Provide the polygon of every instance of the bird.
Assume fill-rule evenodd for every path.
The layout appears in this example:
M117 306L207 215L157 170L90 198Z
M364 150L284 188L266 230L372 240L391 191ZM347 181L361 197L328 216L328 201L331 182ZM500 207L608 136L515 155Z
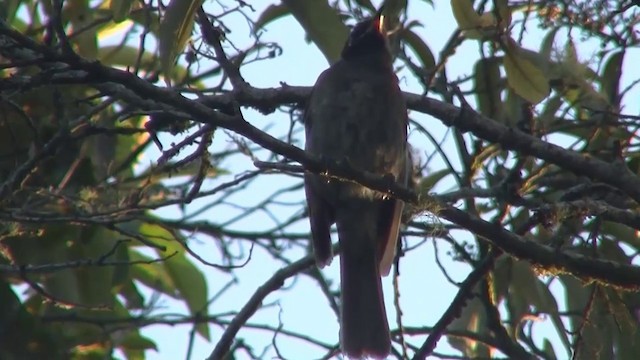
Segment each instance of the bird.
M303 119L305 126L305 151L324 160L344 161L354 168L387 177L391 175L395 181L406 185L409 181L411 167L407 142L408 115L405 101L395 74L381 9L372 17L356 24L350 33L339 59L319 76L312 90ZM393 197L356 183L307 172L304 179L312 242L316 264L322 268L332 261L331 225L336 224L340 248L341 305L340 310L340 344L343 354L350 358L385 358L391 352L391 342L380 277L388 275L394 259L404 202Z

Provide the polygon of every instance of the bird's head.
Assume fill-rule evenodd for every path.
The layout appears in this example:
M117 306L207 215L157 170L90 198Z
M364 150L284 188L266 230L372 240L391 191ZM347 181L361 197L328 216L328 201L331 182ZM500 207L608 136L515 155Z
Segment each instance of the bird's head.
M380 55L389 56L385 26L385 19L381 9L375 16L359 23L353 28L342 52L342 58L347 60L365 56L366 57Z

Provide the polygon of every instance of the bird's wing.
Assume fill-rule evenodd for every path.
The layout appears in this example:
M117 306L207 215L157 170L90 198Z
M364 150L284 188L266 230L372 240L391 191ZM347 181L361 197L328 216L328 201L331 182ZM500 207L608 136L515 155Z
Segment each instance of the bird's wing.
M387 276L390 272L391 267L395 258L398 237L401 224L402 213L404 206L404 202L400 200L390 200L390 214L384 216L389 216L391 217L389 226L386 235L386 239L382 239L384 242L384 249L379 264L380 276Z
M388 216L390 222L387 228L389 232L381 234L388 237L379 240L384 242L384 246L379 264L380 274L383 276L387 276L390 272L391 267L395 258L400 229L402 221L402 216L404 208L404 201L397 199L391 200L392 205L389 205L389 210L382 216ZM413 170L413 163L410 151L407 149L404 168L398 180L406 186L410 186Z
M318 192L320 186L323 179L316 174L304 173L304 185L308 208L313 249L317 265L323 267L330 264L333 256L331 245L332 245L330 230L331 226L335 220L335 215L334 210ZM310 153L317 153L317 146L319 145L314 143L312 133L314 125L314 118L310 100L305 110L304 115L305 137L306 137L305 150ZM316 91L314 86L310 99L311 99Z
M312 240L315 258L319 267L323 267L330 264L332 259L332 255L330 228L334 220L334 212L332 208L317 192L317 185L318 181L322 181L317 174L304 174L305 184L305 190L308 207Z

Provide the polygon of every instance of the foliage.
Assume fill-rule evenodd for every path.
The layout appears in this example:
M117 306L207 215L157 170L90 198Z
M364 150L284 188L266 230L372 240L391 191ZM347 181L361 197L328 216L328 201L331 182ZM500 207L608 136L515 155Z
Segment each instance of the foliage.
M111 358L117 349L128 359L141 359L160 344L141 332L153 324L192 324L194 333L211 342L211 358L290 356L278 349L289 340L303 342L315 357L338 355L337 333L315 339L311 328L292 330L282 323L255 324L248 320L258 311L271 307L264 300L278 291L278 302L303 290L289 278L311 281L334 313L338 311L337 283L312 265L301 184L301 171L313 171L353 180L410 202L394 283L405 260L431 245L448 247L451 257L442 268L445 277L456 262L471 268L465 280L454 284L458 293L436 323L417 322L416 313L391 319L396 357L446 356L436 342L446 338L453 356L522 358L633 359L640 353L639 310L640 270L635 256L640 248L640 152L638 148L637 79L629 78L625 64L637 62L639 11L632 1L517 2L452 0L449 4L414 1L386 1L385 13L394 25L390 43L401 75L419 86L422 94L407 94L416 167L415 191L356 169L307 156L302 150L301 111L311 88L282 85L276 88L257 88L244 75L252 62L267 62L283 54L279 44L263 41L263 32L293 18L330 63L338 59L349 24L377 9L370 1L284 1L257 9L241 0L200 1L62 0L7 0L0 13L0 359ZM459 26L441 48L433 52L428 27L414 9L451 14ZM230 288L247 287L240 274L255 257L265 257L277 269L261 286L249 289L249 296L234 295ZM226 24L233 16L246 16L251 25L251 44L239 39ZM458 51L469 45L479 49L456 80L450 75ZM157 300L168 297L183 304L187 312L173 317ZM285 113L290 121L275 131L263 121ZM267 345L239 330L256 329L269 332ZM208 257L193 250L202 241L218 252ZM395 310L403 310L400 286L394 286ZM554 331L540 332L534 324L546 319ZM217 310L226 301L233 303L231 313ZM590 43L600 46L592 55L585 52ZM120 44L104 39L120 33ZM250 123L249 108L261 112ZM529 33L544 34L544 39L529 39ZM447 131L436 132L438 120Z

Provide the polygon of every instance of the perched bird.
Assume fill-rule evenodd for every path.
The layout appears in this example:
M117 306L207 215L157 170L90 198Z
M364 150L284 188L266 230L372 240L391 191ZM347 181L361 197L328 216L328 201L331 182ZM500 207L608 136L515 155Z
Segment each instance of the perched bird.
M395 180L407 184L409 175L409 166L407 146L407 114L406 105L392 67L392 58L388 48L383 16L379 12L375 17L359 23L354 27L342 52L341 59L320 75L313 89L305 115L306 151L322 158L348 162L352 167L381 175L391 174ZM355 183L313 174L305 174L305 185L315 257L319 266L327 265L332 259L330 228L336 222L340 244L341 288L340 340L343 353L352 358L372 357L383 358L389 354L391 345L380 276L388 274L394 258L403 206L403 202Z

